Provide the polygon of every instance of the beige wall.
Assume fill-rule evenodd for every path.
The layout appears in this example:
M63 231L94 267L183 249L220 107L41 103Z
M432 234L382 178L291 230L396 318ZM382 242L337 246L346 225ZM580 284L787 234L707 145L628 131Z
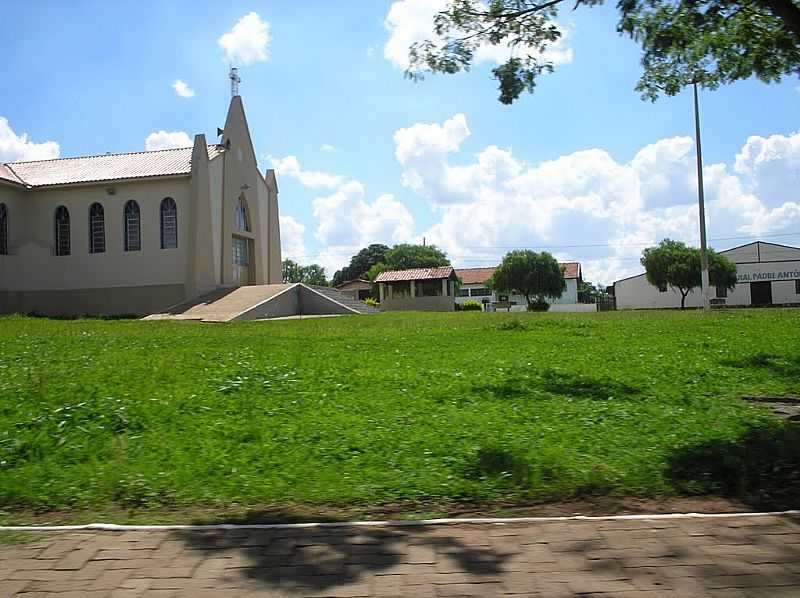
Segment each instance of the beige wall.
M166 306L180 302L185 292L184 285L156 285L150 286L103 288L52 291L0 291L0 313L31 313L50 316L111 315L138 315L152 313Z
M189 178L184 177L150 181L32 190L13 206L10 223L14 255L3 258L0 285L1 290L31 291L160 285L182 285L185 280L189 217ZM160 244L160 202L165 196L175 199L178 210L178 248L162 250ZM130 198L138 202L141 216L141 251L125 252L123 242L123 206ZM94 201L104 206L106 241L106 252L89 254L89 207ZM54 219L56 208L63 205L70 211L71 254L67 256L54 256ZM105 190L112 186L116 193L110 196Z

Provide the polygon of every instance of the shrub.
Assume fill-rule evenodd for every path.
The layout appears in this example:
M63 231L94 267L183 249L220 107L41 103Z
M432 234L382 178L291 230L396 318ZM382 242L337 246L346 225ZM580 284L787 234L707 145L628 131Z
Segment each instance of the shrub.
M467 300L460 305L460 311L482 311L483 309L482 305L480 302L473 300Z
M494 327L498 330L527 330L527 326L518 318L514 318L509 320L504 320Z
M362 302L366 304L367 305L373 307L378 307L379 305L379 301L371 297L369 297Z
M527 305L527 311L548 311L550 306L549 302L542 300L537 300Z

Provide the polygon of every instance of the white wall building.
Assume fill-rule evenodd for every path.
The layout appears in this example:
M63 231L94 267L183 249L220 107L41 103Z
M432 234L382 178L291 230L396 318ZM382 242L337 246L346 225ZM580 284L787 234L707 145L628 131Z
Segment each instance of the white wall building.
M483 304L485 310L500 309L514 311L527 311L527 302L524 296L520 295L497 293L487 288L487 283L495 270L495 266L485 268L477 268L457 269L456 273L462 283L455 300L459 304L472 300ZM596 306L592 304L578 304L578 286L582 280L582 276L580 263L574 262L560 263L564 271L566 289L559 299L549 301L551 305L550 311L596 311Z
M735 263L737 268L737 283L735 289L728 291L711 287L710 297L729 306L748 306L793 305L800 304L800 248L759 241L719 252ZM673 288L658 289L646 280L645 273L614 282L614 291L617 309L642 309L679 308L681 303L680 291ZM696 287L686 296L686 307L702 307L702 295L700 289Z

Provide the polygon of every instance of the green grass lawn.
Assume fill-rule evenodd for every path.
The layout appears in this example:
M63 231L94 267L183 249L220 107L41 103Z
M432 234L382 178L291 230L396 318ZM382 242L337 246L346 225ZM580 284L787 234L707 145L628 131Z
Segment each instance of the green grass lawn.
M800 435L765 408L738 401L739 395L800 395L800 310L772 309L703 313L499 314L404 314L213 325L197 323L0 318L0 508L8 513L73 509L195 507L199 505L378 505L391 503L524 501L557 500L590 495L665 496L708 493L735 496L757 502L793 501L798 495Z

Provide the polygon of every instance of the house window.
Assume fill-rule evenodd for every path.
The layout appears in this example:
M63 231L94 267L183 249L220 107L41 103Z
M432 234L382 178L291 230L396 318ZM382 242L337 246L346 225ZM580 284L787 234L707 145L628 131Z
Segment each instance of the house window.
M727 294L728 290L724 285L717 285L716 288L716 297L719 298L727 298Z
M124 251L141 251L141 246L140 209L136 201L130 200L124 205Z
M462 288L458 290L458 296L461 297L469 297L469 289Z
M233 237L233 264L239 266L247 266L249 262L248 240L243 238Z
M0 255L8 255L8 214L6 205L4 203L0 203Z
M800 279L796 279L798 280L795 280L795 294L796 294L800 295Z
M98 203L94 203L90 206L89 213L89 253L105 253L105 236L104 213L104 209L102 205Z
M493 292L487 288L474 288L470 290L470 292L472 297L477 297L490 296Z
M65 206L60 206L56 209L55 216L55 256L65 256L70 255L70 223L69 212Z
M235 224L238 231L250 232L250 221L247 203L243 195L238 198L235 210Z
M176 203L173 198L167 197L162 200L160 208L161 249L172 249L177 248L178 244L177 233L177 208Z

